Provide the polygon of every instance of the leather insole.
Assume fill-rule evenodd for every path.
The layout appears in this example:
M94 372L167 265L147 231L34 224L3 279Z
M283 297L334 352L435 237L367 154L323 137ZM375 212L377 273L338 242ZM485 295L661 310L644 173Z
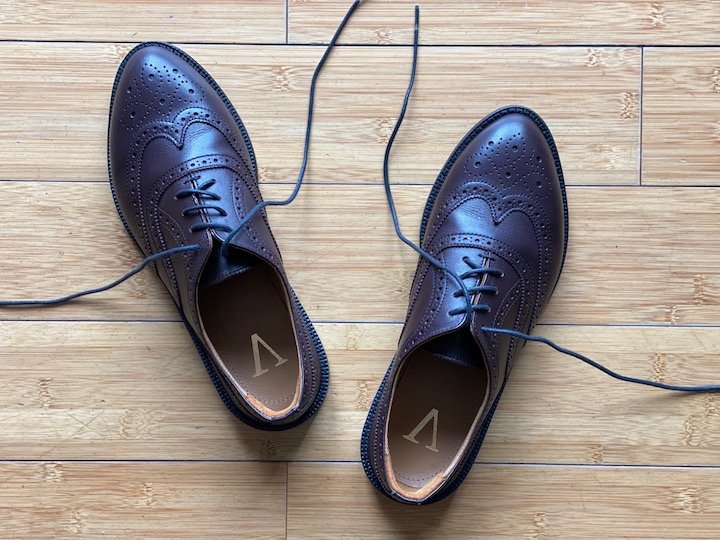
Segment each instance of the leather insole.
M477 358L473 363L461 363L442 355L424 350L418 350L407 358L397 381L389 414L387 437L392 468L397 483L415 490L422 488L443 473L457 456L475 420L484 404L487 391L487 372L483 364L478 366Z
M261 263L220 283L199 289L199 311L206 334L219 358L236 383L247 392L249 401L265 414L271 416L280 412L292 405L298 392L299 380L299 359L293 327L282 286L273 270Z

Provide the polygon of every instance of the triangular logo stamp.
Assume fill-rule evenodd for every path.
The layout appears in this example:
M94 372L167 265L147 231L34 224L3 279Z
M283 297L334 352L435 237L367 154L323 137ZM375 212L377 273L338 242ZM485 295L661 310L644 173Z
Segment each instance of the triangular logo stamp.
M428 414L421 420L411 432L403 436L406 440L419 445L419 441L415 438L432 420L432 441L431 445L426 445L425 448L434 452L438 452L437 443L437 435L439 411L435 408L432 408Z
M251 341L255 367L255 371L253 378L259 377L270 370L266 368L264 370L261 363L259 346L262 345L264 349L268 351L277 361L275 368L287 362L287 359L282 357L264 340L256 333L251 336Z

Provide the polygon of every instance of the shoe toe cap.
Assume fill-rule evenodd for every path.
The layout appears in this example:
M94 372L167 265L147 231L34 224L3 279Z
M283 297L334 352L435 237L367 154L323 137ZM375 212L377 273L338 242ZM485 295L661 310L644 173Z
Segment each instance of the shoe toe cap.
M120 69L114 90L111 114L112 127L117 132L125 131L132 132L148 123L160 120L172 121L175 115L182 110L189 107L206 105L209 98L208 86L202 75L173 49L159 44L143 44L128 55Z
M539 125L528 113L513 113L503 116L491 123L479 133L464 152L458 164L469 173L467 180L479 180L489 183L504 196L519 195L538 200L553 199L561 193L561 185L559 163L554 156L552 140L544 125Z
M526 257L541 274L542 289L551 289L561 270L567 234L567 214L562 170L553 139L547 127L537 114L523 107L508 107L492 114L473 128L462 142L450 163L446 178L434 206L434 211L428 227L431 236L440 237L451 229L468 234L477 234L496 239Z

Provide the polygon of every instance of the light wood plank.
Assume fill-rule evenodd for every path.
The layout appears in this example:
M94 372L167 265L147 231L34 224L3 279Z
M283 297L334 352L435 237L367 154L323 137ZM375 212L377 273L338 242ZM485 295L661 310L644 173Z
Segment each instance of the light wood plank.
M245 0L241 2L176 0L172 2L159 2L151 0L105 0L101 2L89 0L75 0L71 2L60 0L26 1L0 0L0 39L7 40L129 41L135 42L148 40L245 43L285 43L285 0Z
M720 185L720 48L698 49L650 49L645 51L643 146L643 183L650 184Z
M623 323L716 324L720 297L720 248L706 241L720 233L717 215L720 193L713 188L569 188L571 234L566 268L543 319L547 323L619 324ZM402 245L394 235L382 186L314 186L306 186L292 206L269 211L291 281L313 319L332 321L398 321L404 319L408 292L417 263L416 254ZM6 225L0 230L0 246L13 256L0 259L0 298L46 297L107 283L138 262L138 253L118 220L107 185L92 183L0 182L0 221ZM54 308L0 310L1 318L179 319L166 292L150 270L127 283L94 298ZM424 186L398 186L395 191L404 229L414 236L429 188ZM264 185L267 198L286 197L290 186Z
M421 5L421 42L425 44L476 44L481 45L534 44L568 45L577 44L717 44L720 40L720 3L715 0L705 1L689 0L649 2L637 0L588 0L571 5L553 0L507 0L500 3L488 3L475 0L462 0L451 2L440 0L385 0L365 3L357 12L343 38L346 43L412 43L413 5ZM327 41L350 4L350 0L289 0L289 37L291 43L301 43Z
M331 387L326 403L312 423L288 432L269 433L247 428L226 411L211 384L184 328L178 323L3 322L0 326L0 430L3 434L0 459L180 459L359 460L359 435L375 392L395 350L400 324L318 324L331 366ZM479 462L509 462L719 465L720 432L717 395L682 396L614 381L590 368L536 344L527 345L519 359L478 458ZM625 374L686 384L720 382L720 328L553 327L541 326L536 332L594 357Z
M107 536L117 538L279 538L285 535L285 465L262 463L120 463L33 462L29 463L0 463L0 534L4 538L97 538Z
M431 183L458 141L480 119L503 104L520 103L534 108L545 117L557 139L567 177L570 184L638 184L640 54L638 49L434 48L422 50L416 89L408 116L395 148L393 174L398 182ZM103 180L107 177L106 152L107 110L114 73L128 45L0 43L0 101L3 105L3 121L0 131L0 179L25 180ZM336 49L319 85L308 182L379 182L384 150L404 93L410 58L408 49L354 47ZM263 181L293 181L300 163L310 75L323 50L319 47L247 47L187 46L188 50L216 77L238 109L255 143Z
M320 81L307 186L294 206L269 212L293 284L317 326L330 358L332 377L328 398L315 420L288 432L270 433L249 429L223 407L176 312L151 269L108 294L56 309L0 311L0 538L126 537L131 538L256 538L308 537L715 538L720 507L720 415L716 395L678 395L618 382L542 346L530 343L520 356L472 473L455 498L422 510L393 504L375 493L358 464L360 434L368 408L396 347L417 257L394 238L381 185L381 159L407 83L411 48L351 46L336 49ZM598 359L622 373L682 384L719 382L720 248L714 248L720 192L719 185L720 0L593 0L577 2L507 0L498 5L469 0L422 0L421 49L416 90L393 157L392 176L397 198L404 229L414 237L429 186L455 144L474 123L496 107L517 102L541 112L556 136L570 189L571 240L565 273L537 332ZM106 183L105 134L110 88L119 62L135 42L157 39L180 43L215 75L238 109L253 137L266 198L286 195L299 165L310 75L350 0L124 1L0 0L0 247L0 297L49 296L100 284L134 265L140 257L117 220ZM363 4L342 38L345 44L410 44L414 1L374 0ZM285 45L287 4L290 46Z
M414 507L397 504L377 494L357 464L290 464L288 487L288 538L387 538L391 537L438 538L715 538L720 514L720 472L716 469L638 469L593 467L475 466L456 496L429 507Z

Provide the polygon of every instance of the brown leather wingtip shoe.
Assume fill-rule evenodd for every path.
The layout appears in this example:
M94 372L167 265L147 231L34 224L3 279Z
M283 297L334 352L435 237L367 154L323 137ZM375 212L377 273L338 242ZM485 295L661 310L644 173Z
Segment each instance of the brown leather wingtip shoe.
M122 62L115 80L110 107L108 150L110 181L118 211L126 228L146 256L177 247L186 250L157 261L157 273L177 305L212 380L225 404L238 418L260 429L288 429L315 414L327 392L328 364L321 343L287 279L280 254L263 211L257 214L236 236L227 236L262 198L258 186L257 168L251 142L237 113L218 85L199 64L179 49L163 43L144 43L133 49Z
M461 279L472 301L470 305L456 280L421 257L410 293L410 307L396 354L371 407L362 436L361 455L368 478L382 493L402 503L420 504L435 502L452 493L467 475L477 455L511 369L523 341L490 329L507 329L529 333L549 299L560 276L566 250L568 227L566 198L559 156L547 126L533 111L520 107L510 107L494 112L473 128L453 152L433 187L423 216L420 234L421 247Z

